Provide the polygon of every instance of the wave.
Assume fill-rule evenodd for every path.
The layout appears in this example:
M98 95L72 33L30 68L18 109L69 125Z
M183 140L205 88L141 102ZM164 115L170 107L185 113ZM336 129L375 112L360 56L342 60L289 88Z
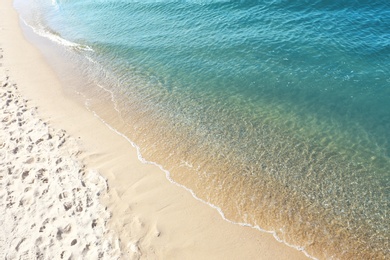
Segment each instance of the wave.
M85 51L94 52L94 51L90 46L86 45L79 44L65 39L61 37L58 33L52 31L40 25L37 26L39 27L34 27L21 17L19 17L20 19L25 25L33 30L33 32L40 36L48 39L52 41L65 47L70 48L77 51Z

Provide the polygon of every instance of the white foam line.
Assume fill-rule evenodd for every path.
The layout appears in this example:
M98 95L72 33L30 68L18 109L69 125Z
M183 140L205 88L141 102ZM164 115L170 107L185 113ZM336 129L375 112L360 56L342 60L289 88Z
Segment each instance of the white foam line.
M121 113L118 107L116 101L115 103L115 99L114 92L110 90L109 90L98 84L96 85L98 86L105 91L110 93L111 97L111 101L113 102L114 106L114 108L117 112L122 119ZM91 111L90 109L89 111Z
M270 231L263 229L257 225L254 226L250 224L246 223L237 222L227 219L221 208L200 198L196 195L194 191L183 185L176 182L172 179L169 171L165 169L162 165L146 160L142 155L139 147L131 140L125 135L113 127L109 124L94 111L90 109L88 100L86 97L85 105L88 111L89 111L102 122L111 130L117 134L122 137L128 142L136 149L138 158L142 163L157 166L160 170L164 172L167 179L172 183L182 188L191 193L192 196L197 200L208 205L218 211L218 212L223 219L228 222L236 225L240 225L240 226L253 228L261 232L269 233L273 235L273 236L278 242L283 243L288 246L302 252L309 258L314 260L318 260L317 258L308 254L305 250L303 246L298 246L290 244L278 237L275 231ZM114 99L113 92L108 90L100 85L97 85L104 90L112 94L112 102ZM82 93L78 93L81 95L85 97Z
M64 46L81 50L94 52L94 50L88 46L75 43L67 40L59 36L46 31L44 29L40 28L36 28L27 23L21 16L19 16L20 20L28 27L32 29L34 33L50 40Z

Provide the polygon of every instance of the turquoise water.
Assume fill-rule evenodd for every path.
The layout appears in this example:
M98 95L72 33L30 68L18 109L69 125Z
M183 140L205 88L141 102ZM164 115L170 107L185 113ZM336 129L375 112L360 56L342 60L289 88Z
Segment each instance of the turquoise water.
M83 76L112 93L112 101L120 117L129 124L122 131L139 146L144 157L160 164L170 171L174 180L190 188L201 198L221 208L228 219L275 231L278 237L288 243L300 246L312 256L320 258L367 259L390 258L389 243L390 111L390 3L386 1L194 1L31 0L27 9L19 1L15 2L24 20L39 33L61 45Z

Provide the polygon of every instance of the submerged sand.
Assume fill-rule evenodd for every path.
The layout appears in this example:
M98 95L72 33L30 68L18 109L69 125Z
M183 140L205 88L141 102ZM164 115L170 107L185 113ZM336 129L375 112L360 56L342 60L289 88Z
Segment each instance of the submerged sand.
M1 59L0 84L1 109L0 116L0 218L0 257L9 259L30 258L49 259L94 259L98 258L113 259L306 259L303 253L276 240L271 234L229 223L222 218L218 211L196 199L189 192L167 180L163 171L156 166L142 163L137 156L137 152L128 141L94 115L74 93L67 93L52 70L35 47L28 43L21 31L17 15L13 9L11 0L0 0L0 47L5 58Z

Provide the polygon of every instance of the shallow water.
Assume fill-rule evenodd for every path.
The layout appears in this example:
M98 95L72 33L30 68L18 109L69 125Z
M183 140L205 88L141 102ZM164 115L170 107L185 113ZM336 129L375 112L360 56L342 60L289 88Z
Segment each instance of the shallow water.
M161 165L170 172L173 179L191 189L201 198L221 208L228 219L275 231L284 242L300 246L311 255L319 258L382 259L390 257L388 238L389 234L390 118L390 5L385 1L298 1L294 3L287 1L120 1L30 0L27 9L20 0L15 3L22 17L37 33L49 38L67 50L63 53L90 83L80 89L90 88L99 115L99 93L107 93L121 119L129 124L120 130L139 146L144 157Z

